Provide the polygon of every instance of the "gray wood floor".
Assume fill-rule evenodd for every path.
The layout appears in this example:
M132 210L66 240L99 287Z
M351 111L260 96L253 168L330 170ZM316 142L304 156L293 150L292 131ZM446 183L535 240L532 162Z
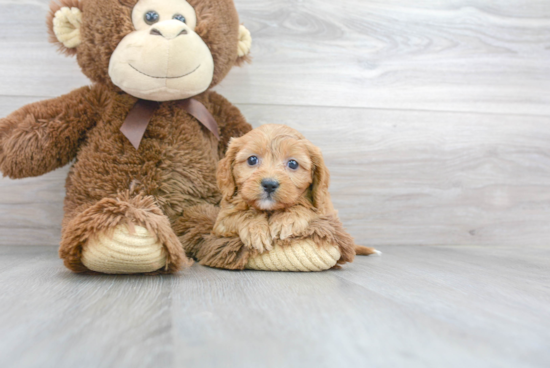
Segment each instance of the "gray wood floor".
M313 274L296 274L222 271L195 266L177 275L162 277L78 276L66 271L56 256L67 167L37 178L18 180L0 179L0 367L191 367L226 366L367 367L550 367L550 0L340 0L235 0L241 19L253 34L253 65L235 69L217 89L240 108L252 124L283 123L295 127L322 148L333 178L330 192L346 226L359 243L379 247L385 254L378 258L362 258L340 271ZM0 0L0 117L30 102L54 97L89 83L73 59L60 56L48 42L44 22L50 0Z
M547 368L550 361L550 287L550 250L546 247L525 246L520 252L516 247L450 246L385 246L383 257L363 257L342 270L310 274L222 271L196 265L175 276L153 277L131 277L75 275L64 269L53 247L5 246L0 249L0 366L5 367L263 367L536 367Z

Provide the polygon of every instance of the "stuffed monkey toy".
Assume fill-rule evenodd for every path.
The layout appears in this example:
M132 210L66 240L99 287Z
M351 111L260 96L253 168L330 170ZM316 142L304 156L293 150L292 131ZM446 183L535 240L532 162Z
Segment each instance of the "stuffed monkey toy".
M205 208L213 213L221 198L216 182L216 165L225 153L230 138L242 136L251 129L240 112L223 97L209 90L224 78L232 67L247 61L251 43L250 33L241 25L232 0L58 0L52 2L48 21L50 39L67 55L75 56L84 73L93 83L60 97L27 105L0 121L0 171L13 179L38 176L72 163L66 182L62 236L59 253L66 267L76 272L92 271L115 274L150 273L171 273L190 263L187 253L193 257L196 245L174 231L174 224L185 227L187 210ZM212 218L205 226L195 217L192 225L210 233Z

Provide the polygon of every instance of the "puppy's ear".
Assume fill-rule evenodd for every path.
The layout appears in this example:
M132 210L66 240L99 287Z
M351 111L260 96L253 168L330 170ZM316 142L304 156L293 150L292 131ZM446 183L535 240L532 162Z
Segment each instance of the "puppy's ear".
M236 190L236 185L232 170L233 170L233 165L237 154L241 148L242 144L238 138L231 138L228 147L225 157L219 162L217 170L217 183L220 190L222 194L224 200L229 200L234 194Z
M308 149L312 162L312 171L313 181L310 188L311 194L311 199L313 206L319 210L321 214L327 214L334 211L329 192L330 174L326 166L321 152L319 148L308 142Z

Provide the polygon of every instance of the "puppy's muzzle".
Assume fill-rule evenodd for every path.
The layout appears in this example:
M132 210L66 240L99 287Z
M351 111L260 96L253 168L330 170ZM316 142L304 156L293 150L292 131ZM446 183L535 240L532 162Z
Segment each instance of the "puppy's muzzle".
M261 183L265 193L266 192L269 196L270 195L273 193L279 188L280 184L278 181L271 179L263 179Z

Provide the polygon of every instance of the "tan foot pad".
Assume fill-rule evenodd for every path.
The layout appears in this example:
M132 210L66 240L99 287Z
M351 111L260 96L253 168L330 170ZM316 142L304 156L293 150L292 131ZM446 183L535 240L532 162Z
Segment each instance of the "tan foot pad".
M89 269L98 272L110 274L123 274L144 273L156 271L164 267L166 263L166 256L162 245L154 234L152 234L146 229L140 226L135 226L135 230L131 235L126 225L119 225L111 233L102 233L93 239L89 240L83 248L81 262Z
M304 240L288 246L276 246L270 251L249 259L246 268L249 269L269 271L290 271L299 272L322 271L327 270L335 266L341 255L337 247L329 246L318 246L311 240Z

